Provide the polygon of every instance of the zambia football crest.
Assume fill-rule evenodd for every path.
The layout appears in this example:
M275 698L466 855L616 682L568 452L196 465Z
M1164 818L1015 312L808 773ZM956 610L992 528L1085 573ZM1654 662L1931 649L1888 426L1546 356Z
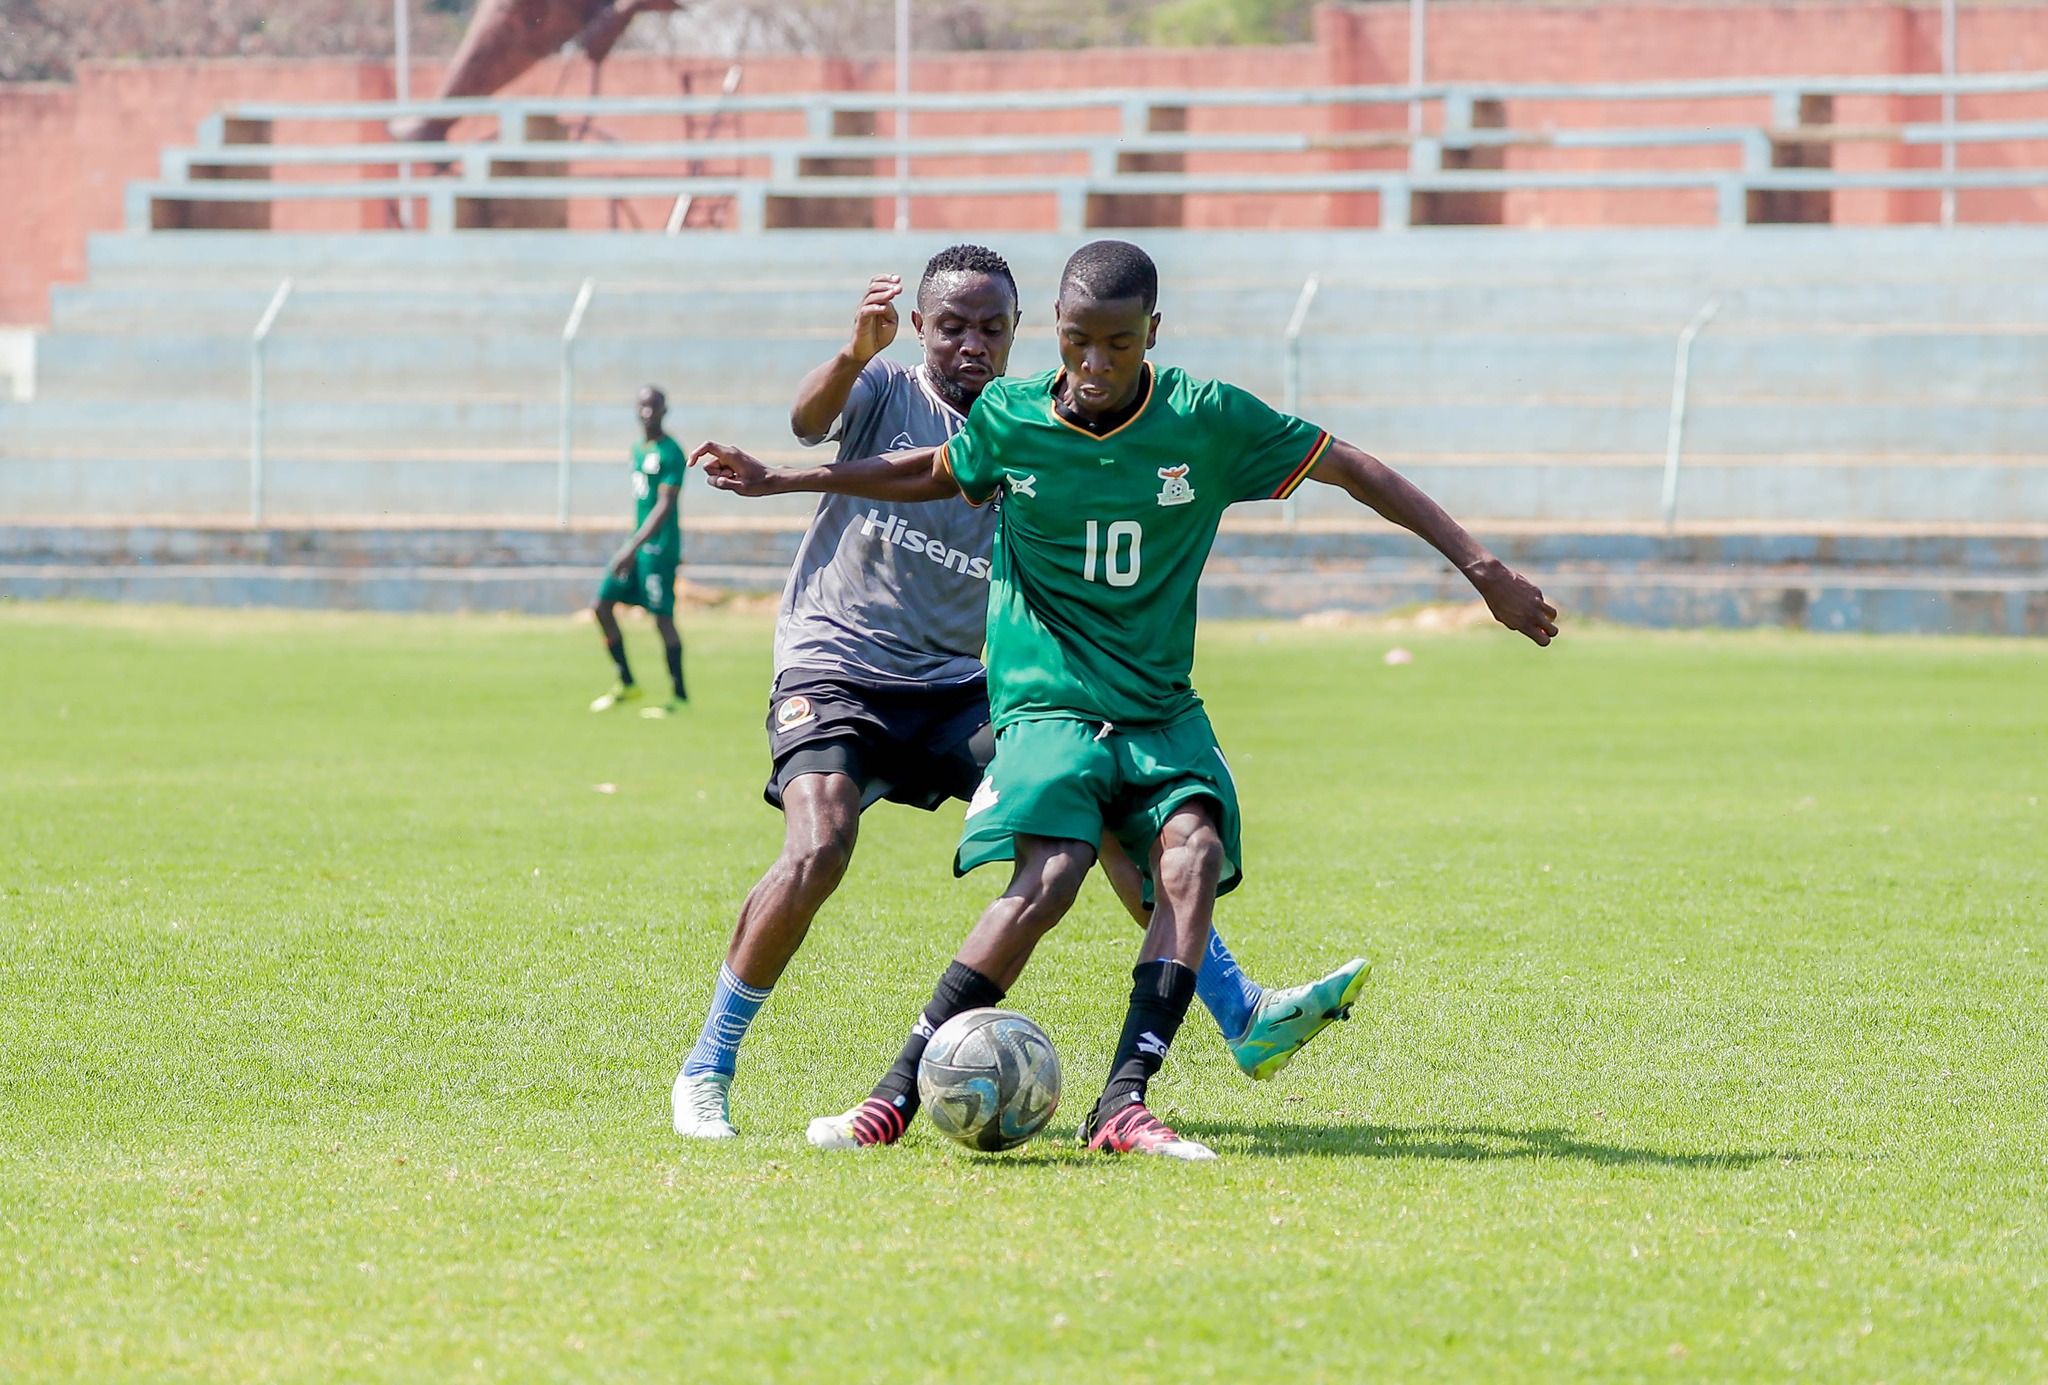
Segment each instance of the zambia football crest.
M815 720L816 712L809 698L800 694L785 698L779 705L776 714L776 730L785 731Z
M1158 469L1157 473L1162 480L1162 488L1157 498L1159 506L1172 506L1188 504L1195 498L1195 493L1187 478L1189 469L1186 463L1175 467Z

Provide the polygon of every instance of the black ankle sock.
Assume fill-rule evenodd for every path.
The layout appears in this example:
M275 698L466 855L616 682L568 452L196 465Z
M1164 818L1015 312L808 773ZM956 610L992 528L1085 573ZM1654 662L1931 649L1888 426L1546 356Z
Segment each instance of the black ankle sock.
M679 701L688 700L684 681L681 644L673 646L665 646L665 653L675 699Z
M873 1090L870 1096L890 1103L903 1113L906 1122L916 1114L919 1104L916 1082L917 1067L932 1035L944 1022L967 1010L999 1004L1006 992L979 972L956 961L949 965L894 1063Z
M1142 963L1133 969L1134 984L1126 1017L1113 1060L1111 1077L1088 1125L1091 1130L1098 1128L1101 1120L1128 1103L1145 1100L1149 1079L1158 1072L1196 993L1196 972L1174 960L1161 959Z
M633 685L634 679L625 652L622 638L607 639L606 648L616 666L620 682L626 685Z

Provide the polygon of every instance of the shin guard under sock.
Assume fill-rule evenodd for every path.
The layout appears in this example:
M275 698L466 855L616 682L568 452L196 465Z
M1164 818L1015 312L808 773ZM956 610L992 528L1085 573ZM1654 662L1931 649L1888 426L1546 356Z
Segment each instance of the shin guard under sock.
M674 698L678 701L687 701L683 670L682 648L679 644L674 646L665 646L666 661L672 684Z
M635 682L625 652L622 638L608 639L606 643L606 649L615 664L620 682L625 685L630 686Z
M1114 1056L1110 1080L1090 1119L1089 1129L1098 1129L1102 1120L1123 1106L1145 1100L1149 1078L1158 1072L1196 994L1196 973L1176 960L1161 959L1139 964L1133 971L1134 983L1127 1015Z
M989 978L957 961L950 963L894 1063L873 1090L870 1099L887 1102L902 1114L906 1124L919 1108L916 1078L918 1065L933 1033L946 1021L967 1010L999 1004L1006 992Z

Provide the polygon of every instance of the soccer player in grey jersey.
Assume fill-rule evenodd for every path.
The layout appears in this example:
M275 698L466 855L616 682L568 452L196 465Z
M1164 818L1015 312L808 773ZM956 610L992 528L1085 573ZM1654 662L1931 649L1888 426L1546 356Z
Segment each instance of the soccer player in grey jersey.
M729 1091L746 1031L849 865L863 810L882 798L930 810L949 799L970 800L993 751L982 651L995 513L955 499L887 504L828 494L805 532L779 608L768 727L774 766L764 795L785 814L785 847L743 904L703 1027L673 1087L674 1129L687 1138L731 1138ZM1019 316L1016 286L1006 262L986 248L962 245L943 250L925 267L911 317L925 360L909 370L880 356L897 335L901 280L892 274L871 280L846 347L801 382L790 421L807 446L836 440L841 459L940 445L957 433L984 386L1004 373ZM1370 972L1359 958L1317 981L1283 989L1263 989L1244 975L1219 937L1211 939L1198 990L1247 1076L1269 1078L1332 1020L1345 1016ZM1141 928L1147 923L1141 876L1111 837L1102 844L1103 869Z

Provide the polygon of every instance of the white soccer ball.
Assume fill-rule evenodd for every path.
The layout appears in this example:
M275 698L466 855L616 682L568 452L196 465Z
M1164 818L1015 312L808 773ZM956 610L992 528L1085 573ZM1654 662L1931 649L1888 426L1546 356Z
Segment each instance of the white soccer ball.
M977 1008L954 1017L934 1032L918 1068L918 1091L935 1127L963 1146L980 1151L1001 1151L1022 1145L1042 1129L1055 1113L1061 1096L1061 1073L1057 1053L1045 1032L1026 1016L1000 1008Z

